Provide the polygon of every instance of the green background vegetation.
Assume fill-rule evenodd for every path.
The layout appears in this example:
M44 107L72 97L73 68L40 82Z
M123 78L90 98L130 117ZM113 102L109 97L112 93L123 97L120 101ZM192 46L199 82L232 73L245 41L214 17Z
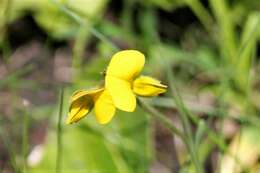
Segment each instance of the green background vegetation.
M91 172L100 173L189 172L260 172L260 156L260 94L259 89L260 79L258 74L260 70L259 55L260 21L260 0L254 0L132 0L72 0L0 0L0 161L0 172ZM143 100L164 114L178 129L183 130L188 142L186 147L180 139L169 131L140 106L134 113L117 112L111 123L105 126L97 124L92 113L75 125L65 125L65 119L68 111L69 97L77 89L86 89L99 84L103 78L102 74L112 55L120 49L136 49L146 54L146 65L143 73L158 78L170 86L169 92L158 98ZM188 132L185 133L186 125L180 122L184 119L188 120ZM40 155L38 160L35 153Z

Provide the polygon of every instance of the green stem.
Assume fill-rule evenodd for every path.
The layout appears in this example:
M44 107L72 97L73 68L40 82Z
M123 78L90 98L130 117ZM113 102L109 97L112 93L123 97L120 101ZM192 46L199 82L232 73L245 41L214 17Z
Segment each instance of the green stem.
M194 141L190 122L188 118L191 117L190 113L184 104L180 95L175 85L173 85L172 81L174 81L173 76L170 70L170 67L167 67L167 76L171 92L172 95L178 109L180 113L180 117L183 127L185 136L187 137L187 141L186 146L188 150L190 153L192 162L194 163L196 170L197 173L204 173L203 168L202 164L201 164L195 148L195 141Z
M179 137L180 137L187 147L191 155L191 158L196 168L197 172L198 173L202 173L203 171L202 166L200 166L200 163L195 151L194 142L190 139L192 138L186 138L181 131L180 131L173 125L171 121L158 111L143 101L139 99L138 98L138 103L139 101L141 107L151 115L152 115L159 120L160 124L161 123L167 128L174 134L175 134Z
M174 134L175 134L179 137L186 143L187 141L182 132L177 129L168 118L167 118L161 113L151 106L149 105L145 102L140 99L138 99L138 102L141 107L147 112L148 112L150 116L151 115L155 117L155 118L159 120L159 122L163 124L167 128Z
M57 127L57 148L56 165L56 173L60 173L61 167L62 150L62 124L61 120L62 122L62 117L63 103L64 91L63 86L60 91L60 98L59 111Z
M22 146L23 162L23 172L26 173L28 169L27 168L27 162L28 146L29 146L28 141L28 136L29 120L29 114L28 116L27 111L24 116L23 125L23 131Z

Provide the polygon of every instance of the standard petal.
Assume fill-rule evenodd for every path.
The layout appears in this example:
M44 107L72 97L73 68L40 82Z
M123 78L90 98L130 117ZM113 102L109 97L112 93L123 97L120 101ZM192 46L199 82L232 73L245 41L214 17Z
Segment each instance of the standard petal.
M88 96L83 96L72 102L69 109L69 113L68 117L66 121L67 124L71 124L77 122L83 118L89 113L93 106L93 99L92 97L87 95Z
M167 86L162 84L161 83L160 81L151 77L145 76L141 76L134 80L133 87L133 91L138 95L147 97L148 96L156 96L162 93L166 92L167 88Z
M113 117L115 113L116 109L114 105L111 97L108 91L106 90L104 90L100 96L95 99L95 104L94 108L97 121L101 124L105 124L109 122L110 122Z
M128 82L124 80L111 76L106 76L105 81L105 86L106 88L109 92L111 96L114 103L115 107L121 110L129 112L133 112L135 110L136 104L136 98L131 88L131 83Z
M114 54L109 64L107 69L106 74L109 75L120 78L125 80L130 81L137 76L141 71L144 65L145 61L145 56L140 52L136 50L124 50Z

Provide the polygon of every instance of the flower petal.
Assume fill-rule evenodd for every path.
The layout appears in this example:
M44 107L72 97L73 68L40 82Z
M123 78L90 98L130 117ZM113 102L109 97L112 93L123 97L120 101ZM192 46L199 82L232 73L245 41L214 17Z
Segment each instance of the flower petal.
M85 90L81 90L77 91L71 96L70 101L70 105L68 117L66 121L66 124L71 124L77 122L83 118L89 113L92 108L94 104L94 97L98 97L104 89L105 88L93 88L95 89Z
M105 86L108 90L111 96L114 103L115 107L121 110L129 112L133 112L135 110L136 104L136 98L131 88L131 83L128 82L124 80L111 76L106 76L105 82Z
M95 103L95 104L94 108L97 121L101 124L105 124L109 122L110 122L113 117L115 113L116 109L114 105L111 97L108 91L106 90L104 90L100 96L96 98Z
M69 109L69 113L68 117L66 121L66 124L71 124L77 122L83 118L89 113L93 106L93 98L92 100L91 96L83 96L72 102Z
M144 96L156 96L162 93L166 92L167 88L167 86L162 84L161 83L160 81L151 77L147 76L141 76L136 79L135 80L133 86L133 90L137 95Z
M140 73L144 65L145 61L145 56L140 52L136 50L124 50L114 54L108 66L106 74L109 75L122 79L130 81Z
M91 96L95 96L94 95L99 93L103 91L105 89L103 88L91 88L93 89L85 90L79 90L73 93L70 99L70 101L71 103L82 97L87 95Z

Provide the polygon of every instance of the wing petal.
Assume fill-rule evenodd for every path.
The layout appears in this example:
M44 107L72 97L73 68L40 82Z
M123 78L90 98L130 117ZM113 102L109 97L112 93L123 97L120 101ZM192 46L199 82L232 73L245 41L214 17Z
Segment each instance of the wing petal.
M109 92L116 107L117 108L121 110L129 112L133 112L135 110L136 104L136 98L133 92L131 87L131 83L128 82L124 80L111 76L106 76L105 82L105 86L106 88Z
M106 124L111 121L115 113L116 109L114 105L111 97L108 91L106 90L104 90L100 96L96 98L95 103L95 104L94 108L97 121L101 124Z

